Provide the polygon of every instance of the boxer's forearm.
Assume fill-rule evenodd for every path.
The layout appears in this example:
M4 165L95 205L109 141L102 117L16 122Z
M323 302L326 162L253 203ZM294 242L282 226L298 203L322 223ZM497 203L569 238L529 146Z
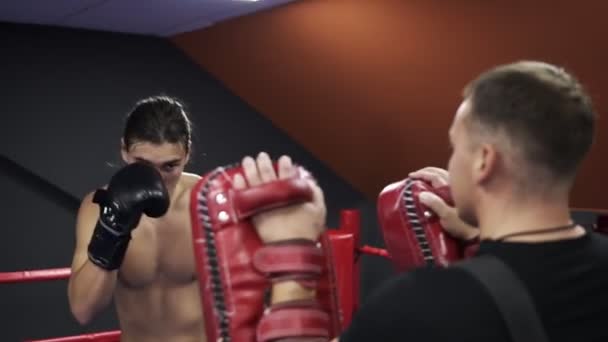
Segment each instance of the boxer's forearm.
M88 261L78 270L77 270L70 280L68 288L68 296L72 313L76 319L81 324L86 324L100 311L110 303L116 285L117 277L117 271L106 271Z

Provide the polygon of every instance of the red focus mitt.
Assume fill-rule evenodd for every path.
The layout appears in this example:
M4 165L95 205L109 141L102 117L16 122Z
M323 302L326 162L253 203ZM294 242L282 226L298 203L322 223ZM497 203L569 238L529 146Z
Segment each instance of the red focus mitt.
M325 237L318 241L285 241L274 244L264 244L260 239L251 221L252 216L264 211L312 200L313 194L306 178L311 176L301 168L295 177L240 190L234 189L232 182L234 175L241 172L240 166L218 168L204 175L194 188L191 195L191 210L193 241L204 315L207 341L217 341L220 337L223 342L237 341L241 342L266 341L291 337L328 339L339 334L340 326L339 304L336 292L331 251ZM294 280L306 286L318 288L316 299L305 303L299 302L283 303L279 306L268 306L267 300L273 281Z
M430 209L420 202L418 197L421 192L433 192L449 204L453 206L453 201L448 187L434 188L425 181L407 178L401 181L390 184L381 191L377 200L377 210L380 227L387 249L395 266L398 271L404 271L423 266L446 266L453 262L461 259L474 253L477 245L467 245L451 237L440 224L439 219Z

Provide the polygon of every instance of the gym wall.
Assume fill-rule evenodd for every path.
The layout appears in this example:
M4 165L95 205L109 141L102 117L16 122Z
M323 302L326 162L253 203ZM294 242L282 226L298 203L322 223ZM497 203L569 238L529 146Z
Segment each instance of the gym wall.
M460 100L463 86L481 71L494 65L524 59L538 59L562 65L572 70L584 83L595 101L600 116L597 141L590 156L584 164L573 193L573 206L587 208L608 208L608 199L596 186L604 183L608 168L604 151L608 150L608 122L602 115L608 108L608 76L603 63L608 59L608 45L604 44L608 31L604 16L608 9L608 1L543 0L453 1L429 0L344 0L338 1L306 0L292 3L274 10L230 21L206 29L174 36L173 42L229 88L280 127L351 184L372 199L388 183L401 178L409 172L428 165L445 166L449 155L447 131Z

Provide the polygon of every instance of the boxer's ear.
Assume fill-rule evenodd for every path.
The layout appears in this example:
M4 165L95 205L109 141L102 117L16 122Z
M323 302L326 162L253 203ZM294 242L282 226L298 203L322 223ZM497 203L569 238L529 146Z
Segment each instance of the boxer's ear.
M121 146L120 148L122 160L126 163L128 162L128 154L127 147L125 143L123 138L121 138Z
M190 162L192 147L192 145L189 141L187 145L187 147L185 159L184 164L188 164Z

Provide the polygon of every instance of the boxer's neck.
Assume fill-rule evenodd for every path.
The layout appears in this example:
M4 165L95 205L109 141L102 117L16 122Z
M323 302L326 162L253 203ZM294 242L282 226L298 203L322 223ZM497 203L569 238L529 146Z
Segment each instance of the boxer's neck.
M480 202L478 214L481 239L500 240L505 236L517 233L524 233L505 238L505 241L537 242L573 238L585 233L581 227L574 228L553 230L554 228L566 226L572 223L567 196L558 194L534 197L529 194L525 196L517 196L512 193L507 196L488 196Z
M170 209L175 204L177 200L182 194L185 188L181 178L180 178L172 188L168 188L168 192L170 197Z

